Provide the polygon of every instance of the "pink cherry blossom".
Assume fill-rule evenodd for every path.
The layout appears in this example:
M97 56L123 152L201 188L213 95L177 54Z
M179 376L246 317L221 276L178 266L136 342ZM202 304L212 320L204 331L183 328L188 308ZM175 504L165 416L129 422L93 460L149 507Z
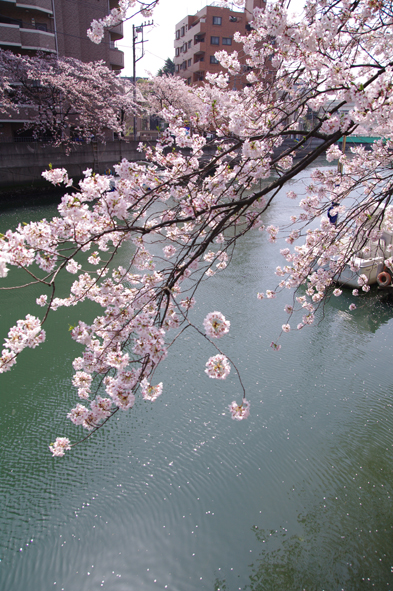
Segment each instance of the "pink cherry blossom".
M40 297L36 299L36 301L37 305L41 306L45 306L47 302L47 295L41 295Z
M233 401L229 407L232 417L232 419L240 421L241 420L248 418L250 410L250 403L244 398L243 398L242 402L239 406L236 401Z
M195 303L195 298L190 298L188 297L183 300L181 300L180 305L187 310L193 308L196 302Z
M219 379L226 379L230 372L230 365L228 359L223 355L219 354L213 357L210 357L206 364L206 368L205 371L210 378Z
M70 442L68 438L62 437L58 437L53 444L50 445L49 448L52 453L53 456L55 456L59 457L64 456L65 451L70 450L71 448Z
M220 338L229 332L230 322L224 318L226 317L221 313L216 311L208 314L203 321L203 325L205 329L207 336L214 338Z
M76 262L75 260L71 259L67 262L66 269L69 273L74 274L75 274L81 269L81 265Z
M153 387L148 382L146 378L144 378L141 382L142 395L143 399L153 401L157 399L162 393L163 389L163 383L161 382L157 385Z
M359 286L363 287L364 286L367 284L368 280L367 276L363 274L361 274L358 279L358 282Z
M164 254L166 258L171 258L176 253L176 249L173 245L169 245L163 248L163 250Z

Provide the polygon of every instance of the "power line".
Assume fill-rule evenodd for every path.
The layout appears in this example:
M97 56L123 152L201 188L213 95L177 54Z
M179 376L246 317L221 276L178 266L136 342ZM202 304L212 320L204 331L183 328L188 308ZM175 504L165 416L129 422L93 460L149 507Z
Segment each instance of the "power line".
M160 56L158 56L150 51L148 50L146 50L146 53L148 53L153 56L163 61L164 62L166 61L166 57L165 59Z

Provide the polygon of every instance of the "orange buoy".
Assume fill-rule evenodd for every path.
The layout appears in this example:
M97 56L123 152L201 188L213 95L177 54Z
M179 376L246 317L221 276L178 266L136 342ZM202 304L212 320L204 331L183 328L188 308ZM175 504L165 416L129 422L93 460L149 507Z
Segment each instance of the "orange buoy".
M377 282L380 287L387 287L391 282L391 276L388 272L382 271L377 277Z

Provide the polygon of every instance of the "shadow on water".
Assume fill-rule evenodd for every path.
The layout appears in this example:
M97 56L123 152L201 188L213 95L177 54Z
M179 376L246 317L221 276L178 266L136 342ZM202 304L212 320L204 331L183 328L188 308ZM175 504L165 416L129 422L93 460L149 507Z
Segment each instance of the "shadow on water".
M39 208L60 203L62 196L68 191L63 187L55 187L47 183L46 185L37 187L25 187L8 189L0 188L0 214L6 212L10 212L15 209L22 210L25 208Z

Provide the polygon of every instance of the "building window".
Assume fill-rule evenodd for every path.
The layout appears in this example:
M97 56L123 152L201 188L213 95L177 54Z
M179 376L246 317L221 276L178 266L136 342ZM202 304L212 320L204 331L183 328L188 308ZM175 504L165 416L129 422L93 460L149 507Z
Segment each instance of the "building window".
M180 49L178 46L175 51L176 58L177 57L178 57L180 53Z
M180 30L177 30L176 33L176 39L179 39L180 37Z
M213 17L213 25L221 25L222 23L222 17L214 16Z
M210 58L210 63L213 64L219 64L219 62L215 56L213 55L211 55Z
M182 47L183 54L184 53L188 52L187 51L187 43L184 43Z
M185 26L181 27L181 36L183 37L185 34Z
M222 44L225 45L232 45L232 38L230 37L223 37L222 40Z
M189 40L188 43L188 48L191 48L192 44L192 40Z
M180 68L180 67L177 63L176 68L176 72L179 72Z
M192 64L192 59L188 59L188 63L187 64L189 68Z
M214 45L219 45L219 37L217 36L211 36L211 44Z

